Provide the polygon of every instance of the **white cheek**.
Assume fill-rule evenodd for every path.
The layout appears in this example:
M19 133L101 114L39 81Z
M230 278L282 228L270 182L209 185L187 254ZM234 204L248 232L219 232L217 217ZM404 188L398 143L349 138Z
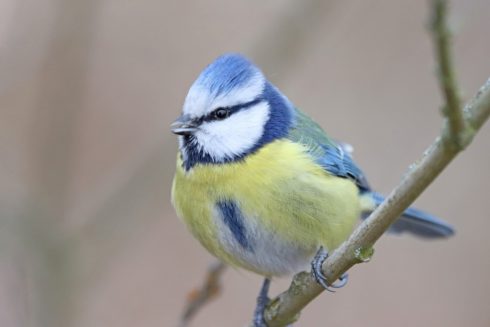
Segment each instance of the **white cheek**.
M245 109L234 114L228 118L222 121L216 121L203 124L200 131L195 134L198 140L201 150L208 154L215 160L219 162L239 156L250 150L259 141L263 134L265 125L268 120L269 114L269 106L266 102L262 102L249 109Z

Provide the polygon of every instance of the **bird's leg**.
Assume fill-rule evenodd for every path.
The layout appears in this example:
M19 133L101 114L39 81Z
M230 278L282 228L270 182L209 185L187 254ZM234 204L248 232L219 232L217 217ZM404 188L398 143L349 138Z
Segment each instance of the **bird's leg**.
M270 280L269 278L265 278L262 285L261 289L257 298L257 303L256 308L254 314L254 320L253 318L254 327L267 327L267 324L265 323L264 316L264 311L266 306L270 300L268 297L268 293L270 285Z
M333 288L340 288L346 285L348 280L348 276L345 272L339 279L339 283L330 285L328 284L327 280L322 271L322 266L323 262L327 259L328 255L328 251L323 248L321 245L312 261L311 265L312 269L312 274L316 281L328 291L330 292L334 292Z

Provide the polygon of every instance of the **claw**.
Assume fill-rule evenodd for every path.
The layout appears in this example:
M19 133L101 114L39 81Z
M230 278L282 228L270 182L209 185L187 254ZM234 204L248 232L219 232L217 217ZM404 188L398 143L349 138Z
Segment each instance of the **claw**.
M336 292L332 289L337 289L342 287L346 285L348 281L348 275L344 274L339 278L339 282L331 285L328 284L327 280L322 271L322 265L324 261L328 258L328 252L321 246L317 252L311 264L312 270L312 274L316 281L329 292Z
M341 275L338 280L338 283L336 282L330 286L333 288L334 288L338 289L343 287L347 284L348 280L348 275L349 274L345 273Z

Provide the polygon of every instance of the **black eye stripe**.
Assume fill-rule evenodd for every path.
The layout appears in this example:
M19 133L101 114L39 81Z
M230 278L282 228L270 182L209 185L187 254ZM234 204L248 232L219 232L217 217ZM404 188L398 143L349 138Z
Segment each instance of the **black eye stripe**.
M241 104L229 107L223 107L217 108L210 113L204 117L200 119L202 123L203 122L212 121L218 120L217 119L215 115L216 110L220 109L224 109L228 110L228 117L237 112L242 110L247 109L265 100L262 98L257 98L257 99Z

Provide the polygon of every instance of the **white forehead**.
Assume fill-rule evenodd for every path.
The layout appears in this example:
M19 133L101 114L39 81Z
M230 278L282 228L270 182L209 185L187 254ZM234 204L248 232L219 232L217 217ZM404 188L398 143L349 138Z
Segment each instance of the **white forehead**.
M263 92L266 82L265 78L260 71L256 71L253 75L249 77L247 81L240 85L237 85L227 89L226 88L220 92L216 92L208 87L198 79L191 87L186 97L183 108L183 113L195 117L204 116L219 107L229 107L249 102L255 100Z

